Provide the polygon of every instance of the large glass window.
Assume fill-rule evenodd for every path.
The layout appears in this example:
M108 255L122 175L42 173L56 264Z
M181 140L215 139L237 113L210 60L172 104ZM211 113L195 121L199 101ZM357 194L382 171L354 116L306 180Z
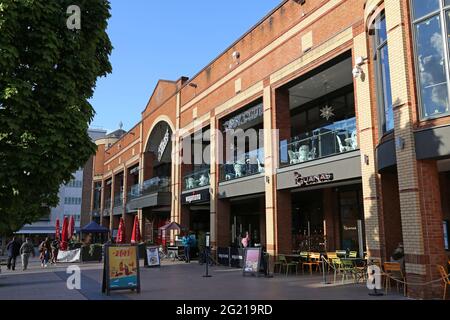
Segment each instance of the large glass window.
M421 106L421 114L422 118L432 118L447 115L449 114L449 85L448 62L449 41L448 32L449 25L448 8L445 7L450 5L450 1L446 0L432 0L424 1L412 0L413 9L416 52L415 52L418 71L419 95Z
M386 22L384 12L375 21L375 42L376 52L375 57L377 68L378 83L377 84L379 96L380 114L381 126L383 133L394 129L394 121L392 99L391 85L390 72L387 37L387 33Z

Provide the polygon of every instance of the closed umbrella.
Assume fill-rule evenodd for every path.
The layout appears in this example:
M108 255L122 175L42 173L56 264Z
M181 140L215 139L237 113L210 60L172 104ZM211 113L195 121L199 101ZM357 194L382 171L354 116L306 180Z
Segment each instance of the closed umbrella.
M56 221L55 234L55 239L59 240L60 238L60 222L59 217Z
M132 232L131 243L139 243L141 240L141 238L139 226L139 219L137 215L136 214L134 221L133 230Z
M123 218L120 218L118 233L116 239L116 243L119 244L124 244L125 242L125 227Z
M75 223L74 218L75 217L71 216L68 227L68 237L69 241L74 235Z
M64 217L63 225L62 227L61 242L60 247L62 251L67 251L68 247L68 226L69 222L67 217Z

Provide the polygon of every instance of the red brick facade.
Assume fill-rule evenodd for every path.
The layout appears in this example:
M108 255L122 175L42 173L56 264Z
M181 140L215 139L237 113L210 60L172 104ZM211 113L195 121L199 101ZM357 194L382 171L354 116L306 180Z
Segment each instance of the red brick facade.
M279 129L280 140L290 138L291 128L289 97L285 85L345 52L351 52L353 62L362 53L369 58L374 55L369 25L375 15L385 8L388 21L389 45L393 52L391 60L402 59L404 82L394 82L396 125L395 132L383 137L380 133L375 68L371 58L365 65L365 79L354 79L355 107L361 151L363 194L366 231L367 253L387 261L398 243L407 241L413 232L407 221L409 214L407 200L411 192L418 206L413 213L419 215L420 236L413 237L418 245L405 243L408 281L429 281L437 277L436 264L445 264L446 257L443 245L442 219L444 207L447 219L450 205L441 196L449 183L438 170L437 160L416 161L414 151L404 156L404 151L397 150L397 166L388 171L378 171L376 167L376 149L384 142L397 137L413 137L415 130L450 124L450 117L421 122L419 118L409 1L341 0L306 1L304 5L291 0L283 2L259 23L191 79L181 78L177 81L160 81L153 92L140 122L121 138L110 146L107 140L98 141L99 148L94 160L93 180L104 182L113 177L111 200L121 191L116 177L125 171L123 214L127 228L131 228L134 214L139 216L144 237L148 239L152 224L146 219L148 209L140 209L135 213L126 212L128 169L139 164L139 184L155 176L152 170L155 159L147 152L149 138L158 122L166 122L173 132L172 154L170 218L189 228L189 214L180 203L182 178L187 168L180 165L181 141L180 130L193 133L194 123L218 128L224 117L261 98L264 104L264 128ZM273 146L265 150L266 171L263 220L259 220L265 246L271 254L289 253L292 244L291 225L291 192L277 190L278 141L273 141ZM211 240L213 246L228 246L230 242L230 204L228 199L219 199L217 192L219 188L219 165L211 167ZM325 189L324 211L329 248L338 249L340 243L339 224L332 216L337 206L332 189ZM440 286L410 287L409 296L424 298L440 295ZM102 223L113 229L119 221L112 214L102 219ZM396 37L401 37L403 45L401 55L396 54ZM401 172L413 172L413 180L409 186ZM406 131L403 125L405 109L410 116ZM212 143L212 159L216 159L218 145ZM105 210L106 195L102 195L101 210ZM233 52L239 52L240 59L234 59ZM399 7L401 16L396 17L395 12ZM400 101L404 95L408 101Z

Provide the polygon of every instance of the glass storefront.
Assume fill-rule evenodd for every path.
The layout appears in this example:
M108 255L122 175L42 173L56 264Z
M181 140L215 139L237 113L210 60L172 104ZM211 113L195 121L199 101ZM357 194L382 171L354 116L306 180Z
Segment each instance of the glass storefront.
M334 188L326 188L312 191L294 192L292 195L292 225L293 247L293 251L304 251L321 252L338 250L357 251L365 250L364 238L363 207L362 196L362 188L360 184ZM324 196L326 192L329 196Z

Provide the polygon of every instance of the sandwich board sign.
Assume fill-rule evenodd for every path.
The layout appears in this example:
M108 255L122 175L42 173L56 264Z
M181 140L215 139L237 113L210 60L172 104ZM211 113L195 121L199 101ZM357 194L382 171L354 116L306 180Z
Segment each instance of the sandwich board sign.
M244 263L243 274L244 276L248 274L254 275L258 276L260 268L261 264L261 255L262 251L261 248L246 248L244 254Z
M109 295L110 291L121 290L131 290L140 293L140 275L138 253L138 247L134 245L105 245L105 254L103 274L102 292Z
M159 252L159 247L155 246L151 246L153 247L146 247L146 251L147 261L146 266L149 267L159 267L161 266Z

